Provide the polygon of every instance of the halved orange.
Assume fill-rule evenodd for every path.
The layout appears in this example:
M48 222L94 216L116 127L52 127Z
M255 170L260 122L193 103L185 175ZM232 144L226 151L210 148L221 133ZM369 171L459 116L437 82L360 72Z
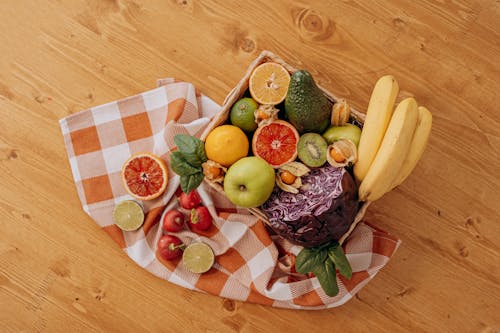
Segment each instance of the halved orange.
M165 191L168 181L168 172L164 162L159 157L149 153L138 153L129 158L124 164L122 168L122 180L125 188L129 194L140 200L151 200L157 198Z
M290 75L286 69L280 64L272 62L266 62L255 68L250 77L249 82L249 88L252 98L261 104L268 104L275 105L280 103L285 99L288 89L290 81Z
M300 137L294 126L285 121L281 120L277 120L266 125L260 126L256 131L252 139L252 148L254 155L263 159L267 162L274 168L278 168L285 164L286 164L295 160L298 154L297 149L297 144Z

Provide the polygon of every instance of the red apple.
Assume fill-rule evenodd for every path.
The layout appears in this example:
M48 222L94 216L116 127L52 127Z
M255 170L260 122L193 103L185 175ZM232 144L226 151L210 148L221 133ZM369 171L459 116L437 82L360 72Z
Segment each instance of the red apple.
M191 191L187 194L183 193L182 192L179 198L181 207L187 209L192 209L200 205L201 203L201 198L196 190Z
M208 230L212 225L212 218L209 211L206 207L202 206L198 207L191 210L191 213L189 222L189 226L196 232L197 230L202 231Z
M164 231L173 232L178 232L182 230L183 231L185 218L183 213L178 210L174 209L169 211L164 215L163 224L163 229Z
M178 237L170 235L164 235L159 239L158 244L158 250L161 257L166 260L171 260L176 258L182 255L182 253L184 246L182 242Z

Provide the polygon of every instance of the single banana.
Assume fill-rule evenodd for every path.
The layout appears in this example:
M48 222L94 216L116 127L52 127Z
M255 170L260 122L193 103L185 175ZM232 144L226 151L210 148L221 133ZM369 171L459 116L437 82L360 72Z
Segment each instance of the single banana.
M364 179L378 151L392 115L395 101L399 92L399 87L396 80L393 76L387 75L380 78L375 85L371 95L367 110L366 117L363 127L358 147L358 160L354 167L354 174L358 184Z
M418 106L414 98L406 98L397 106L392 116L388 127L376 156L359 188L359 197L361 201L374 201L378 199L389 190L395 178L399 173L410 147L415 130L418 118Z
M411 173L420 159L426 147L431 130L432 124L432 114L428 109L419 105L418 110L419 114L415 131L411 144L410 149L396 178L391 186L391 190L402 183Z

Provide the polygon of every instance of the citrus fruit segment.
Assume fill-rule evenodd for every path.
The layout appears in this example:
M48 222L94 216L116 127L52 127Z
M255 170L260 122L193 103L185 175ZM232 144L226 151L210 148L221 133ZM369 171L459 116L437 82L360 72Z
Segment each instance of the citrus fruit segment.
M205 150L208 159L227 167L231 165L239 159L248 155L249 145L248 139L244 132L240 128L233 125L222 125L211 131L207 137L205 143Z
M186 247L183 254L182 259L183 264L187 270L193 273L203 273L208 271L213 266L214 262L214 255L213 251L210 246L204 243L200 242L195 242Z
M149 153L140 153L134 155L125 162L122 168L122 179L124 186L129 194L140 200L151 200L157 198L165 191L168 180L167 176L168 174L165 164L159 157Z
M296 129L288 122L282 120L278 120L269 124L259 127L254 134L252 141L252 147L254 155L260 157L270 164L274 168L278 168L283 165L295 160L297 156L297 144L299 140L299 135Z
M113 219L116 225L121 229L125 231L133 231L138 229L142 224L144 220L144 213L142 208L137 202L129 200L121 202L115 206L113 213Z
M282 65L272 62L267 62L258 66L252 73L249 79L249 88L251 96L260 104L270 104L275 105L281 103L286 97L290 81L290 75L286 69Z
M251 98L242 98L235 103L232 108L230 114L231 125L232 124L240 128L246 132L252 132L257 129L257 125L254 114L257 108L258 108L258 104Z

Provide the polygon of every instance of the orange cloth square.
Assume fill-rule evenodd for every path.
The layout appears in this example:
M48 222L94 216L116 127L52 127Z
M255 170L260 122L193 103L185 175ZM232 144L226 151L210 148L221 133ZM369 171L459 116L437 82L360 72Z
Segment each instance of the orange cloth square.
M233 248L230 248L227 252L222 255L217 257L216 260L219 264L230 272L233 273L235 272L239 269L244 265L245 265L246 261L239 253L238 251Z
M200 275L195 287L205 291L217 294L220 294L225 285L227 280L230 279L228 275L212 267L209 271Z
M170 102L168 106L168 115L167 113L166 123L167 123L172 120L178 121L181 116L184 110L185 105L187 100L183 98L179 98Z
M95 126L90 127L74 131L70 133L72 143L75 156L80 155L91 152L97 151L101 149L101 147L97 130Z
M109 179L108 175L102 175L104 176L99 176L82 180L82 183L85 194L87 204L90 204L111 199L113 199L113 193Z
M250 229L253 231L257 238L261 241L263 245L267 247L268 246L272 243L272 240L269 235L262 221L260 219L258 222L253 225Z
M274 300L263 295L261 293L256 290L254 283L252 283L250 287L250 292L248 296L246 301L253 303L256 303L271 306L274 302Z
M101 228L120 246L121 249L126 248L126 244L122 230L114 224L112 225Z
M340 279L348 291L349 291L353 290L356 286L364 280L370 278L369 274L365 271L361 271L357 272L353 272L351 279L348 279L338 274L337 273L337 278Z
M122 121L124 130L126 135L127 141L133 141L145 138L151 137L153 133L151 127L147 113L143 112L145 113L141 113L123 118Z
M382 237L377 237L373 239L372 248L373 253L379 254L384 256L389 257L395 252L397 244L396 242L389 242L385 241ZM384 232L379 232L375 231L374 234L378 236L384 236Z
M293 303L297 305L310 306L319 306L324 304L317 292L314 289L309 292L305 294L299 296L293 299Z

